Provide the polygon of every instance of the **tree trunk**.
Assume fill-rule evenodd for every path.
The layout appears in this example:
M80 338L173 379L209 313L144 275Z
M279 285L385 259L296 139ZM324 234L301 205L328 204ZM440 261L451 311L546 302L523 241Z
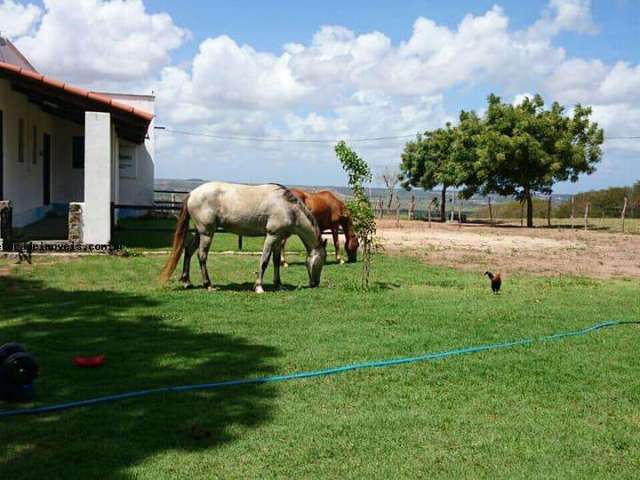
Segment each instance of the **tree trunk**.
M494 225L493 214L491 199L491 196L488 196L488 204L490 220L490 225L492 226Z
M527 188L525 191L525 196L527 204L527 226L528 228L532 228L534 226L533 221L533 202L532 198L531 193Z
M441 196L440 210L440 214L442 222L446 222L446 188L447 187L443 186Z

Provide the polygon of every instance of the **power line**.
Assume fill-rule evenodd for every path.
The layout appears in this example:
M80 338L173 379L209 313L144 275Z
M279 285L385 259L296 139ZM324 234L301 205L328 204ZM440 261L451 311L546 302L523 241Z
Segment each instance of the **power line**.
M338 139L302 139L259 136L229 135L183 130L162 126L155 126L155 130L165 131L171 133L189 136L209 138L224 140L281 143L316 144L333 144L346 139L342 138ZM368 137L357 138L347 140L351 143L358 143L373 142L411 138L415 138L416 134L410 134L390 136ZM612 137L605 137L604 141L615 140L640 140L640 136L616 136Z
M172 133L190 136L211 138L224 140L247 141L283 143L301 143L324 144L333 144L346 139L299 139L272 137L228 135L181 130L162 126L156 126L155 129ZM370 142L390 140L413 137L417 134L407 134L405 135L372 137L349 139L349 142L354 143Z

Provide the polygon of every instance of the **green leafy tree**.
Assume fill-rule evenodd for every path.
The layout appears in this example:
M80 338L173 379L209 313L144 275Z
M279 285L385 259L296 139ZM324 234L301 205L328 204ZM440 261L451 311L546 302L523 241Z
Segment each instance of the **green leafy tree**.
M526 99L519 105L503 104L499 96L491 95L488 99L488 108L483 120L482 133L476 136L477 147L476 152L478 160L475 164L475 185L483 193L495 193L513 197L527 203L527 227L533 227L533 197L535 193L551 194L555 183L566 181L576 182L581 174L592 174L602 156L603 130L590 120L591 108L576 105L571 116L566 115L564 107L555 102L547 110L541 97L537 95L532 99Z
M441 218L446 219L446 192L451 187L463 187L462 196L467 198L477 192L482 182L483 175L476 151L477 138L482 132L484 128L480 118L473 112L461 111L459 119L459 125L455 127L448 123L445 128L428 131L417 137L415 141L407 143L401 157L402 161L401 166L403 186L408 189L412 187L421 187L428 191L441 184L442 189L439 204Z
M342 141L335 146L336 154L348 176L348 182L353 194L353 198L347 202L352 216L354 229L359 239L362 250L362 262L363 266L362 277L362 287L366 289L369 285L371 259L375 249L375 236L376 230L375 213L367 194L364 185L372 181L372 174L368 164Z
M475 112L471 112L461 111L459 118L459 124L454 130L454 140L451 155L451 160L454 166L456 186L462 188L461 196L468 199L479 191L488 173L484 167L483 163L479 161L478 152L477 148L479 140L482 136L485 128L482 121Z
M457 184L457 169L453 159L453 148L455 140L455 129L448 123L446 128L442 128L419 135L416 140L407 143L401 157L401 167L403 186L407 189L414 187L421 187L426 190L430 190L438 185L442 186L440 205L440 215L443 221L446 217L446 192L448 188Z

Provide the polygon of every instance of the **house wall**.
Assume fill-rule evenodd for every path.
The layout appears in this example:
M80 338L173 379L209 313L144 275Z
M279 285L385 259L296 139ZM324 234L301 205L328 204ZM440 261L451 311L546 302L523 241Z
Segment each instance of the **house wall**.
M58 204L67 204L73 202L84 202L84 169L73 168L72 156L73 136L85 136L84 125L82 125L56 118L54 119L54 134L52 140L53 147L52 172L52 185L51 189L52 201Z
M72 169L71 147L73 135L84 135L84 126L75 124L47 114L34 104L29 103L27 96L14 91L8 81L0 79L0 108L3 112L4 122L4 198L12 201L13 213L13 225L19 227L29 224L45 216L48 211L55 209L64 210L70 201L83 201L84 170ZM43 161L42 146L44 133L51 135L51 205L43 207ZM24 162L18 162L18 126L20 117L24 119L25 133ZM33 163L33 125L37 133L36 160Z
M49 212L53 210L66 214L69 202L85 202L85 169L72 168L73 136L85 136L85 126L68 121L44 112L37 106L29 102L27 96L14 91L8 81L0 79L0 108L3 112L4 156L3 197L12 202L14 227L22 227L43 218ZM118 203L149 205L153 203L155 134L153 121L148 132L148 137L143 144L137 145L118 138L112 126L111 132L112 187L111 200ZM51 169L50 180L51 204L43 207L43 161L42 146L44 133L51 135ZM108 94L115 99L151 113L154 113L154 98L150 96ZM19 118L24 118L25 133L24 162L18 162L18 130ZM134 168L123 168L120 152L133 155ZM35 124L37 133L36 162L33 162L33 128ZM121 211L119 217L146 213L146 211Z
M151 205L153 201L155 162L155 133L154 128L155 120L152 120L148 132L147 138L144 143L139 145L120 139L114 147L114 153L118 159L119 173L117 180L117 202L122 204L145 205ZM107 92L103 94L134 107L154 114L155 101L154 96L122 94ZM135 212L127 211L121 211L117 216L121 218L135 214L147 213L144 211ZM133 155L133 162L136 168L125 168L129 155Z

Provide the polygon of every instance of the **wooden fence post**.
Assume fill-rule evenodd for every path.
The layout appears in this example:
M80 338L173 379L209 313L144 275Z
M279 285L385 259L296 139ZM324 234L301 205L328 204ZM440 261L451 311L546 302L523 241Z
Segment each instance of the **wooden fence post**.
M461 198L458 204L458 222L459 228L461 228L462 222L462 217L463 201Z
M415 214L416 204L416 200L415 195L412 195L411 200L410 206L408 214L408 219L410 220L414 220Z
M491 200L491 196L488 196L488 204L490 219L490 224L492 227L494 223L493 216L492 205Z
M396 196L396 226L400 227L400 213L401 205L399 197L400 196Z
M626 195L624 198L624 203L621 216L622 226L622 233L625 233L625 220L626 212L628 204L628 198Z
M432 198L431 202L429 202L428 209L428 223L429 227L427 228L431 228L432 214L432 207L434 203L435 199L436 198Z
M590 203L591 202L587 201L585 206L584 221L584 230L587 231L588 231L588 219L589 215Z
M523 227L524 225L524 199L520 201L521 206L520 213L520 226Z
M451 202L451 207L450 218L450 222L452 222L454 221L455 213L455 197L452 193Z
M548 197L547 217L547 225L549 229L551 226L551 219L552 201L552 197L550 193Z
M571 199L571 229L573 230L575 225L575 221L574 223L575 217L575 198L572 194Z

